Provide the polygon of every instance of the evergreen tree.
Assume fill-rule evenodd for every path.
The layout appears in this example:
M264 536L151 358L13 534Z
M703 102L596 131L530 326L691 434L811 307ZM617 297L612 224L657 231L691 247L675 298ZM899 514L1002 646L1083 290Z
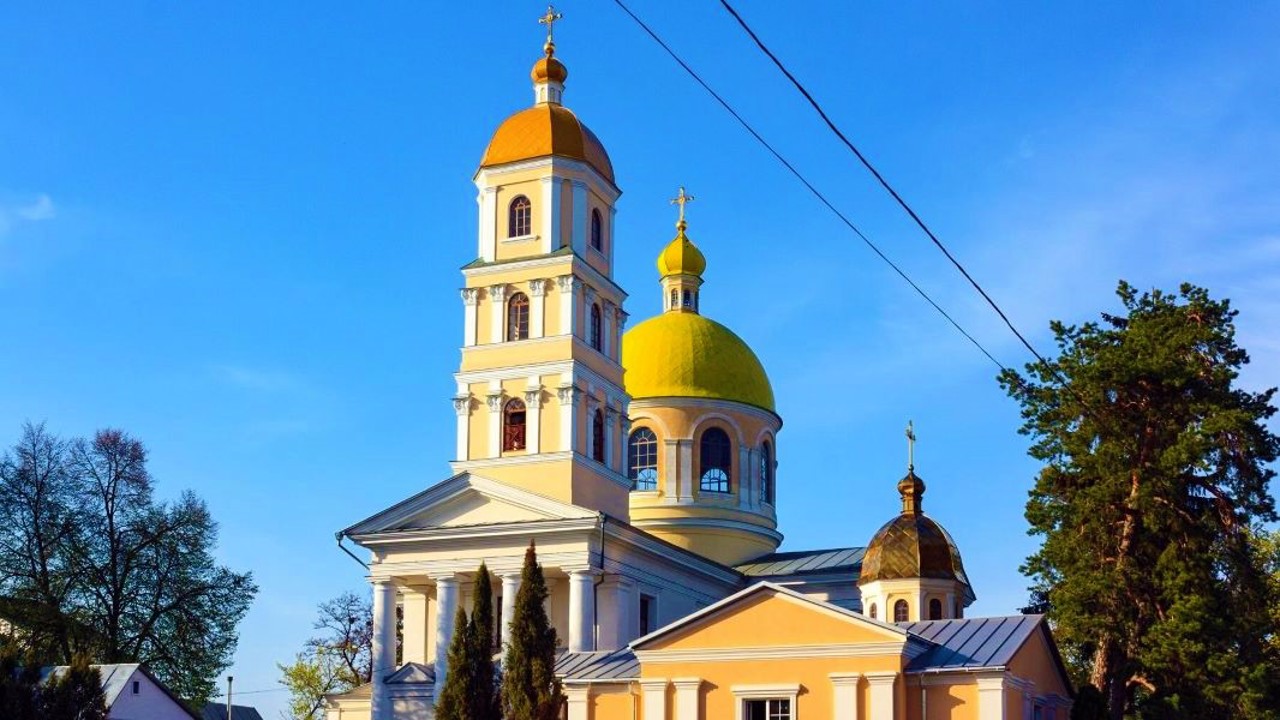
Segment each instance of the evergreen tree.
M1238 373L1249 357L1235 342L1234 312L1227 301L1212 300L1204 289L1184 284L1177 295L1154 291L1142 294L1122 281L1117 292L1127 313L1077 327L1054 322L1059 357L1027 365L1027 378L1007 370L1000 381L1022 407L1024 433L1035 439L1029 454L1044 463L1025 511L1033 534L1043 535L1044 543L1022 568L1033 578L1033 599L1045 602L1067 660L1100 691L1113 720L1130 713L1145 718L1274 718L1280 703L1280 660L1270 639L1276 638L1275 594L1250 533L1252 524L1275 520L1274 500L1267 492L1280 442L1267 428L1274 389L1255 394L1236 387Z
M510 640L503 665L501 695L504 720L557 720L564 701L560 683L554 673L557 636L547 617L544 605L548 593L542 569L537 563L535 546L532 540L525 556L520 588L517 594L511 623Z
M7 720L36 720L41 717L38 704L38 690L40 679L39 667L35 663L25 662L15 643L6 641L0 644L0 718Z
M468 631L470 645L469 660L473 667L471 674L473 684L469 693L470 720L498 720L500 716L500 707L494 681L493 642L494 637L492 593L492 583L486 564L482 562L477 572L473 595L473 605Z
M49 678L41 689L39 703L41 710L40 717L49 720L107 720L107 711L98 668L91 667L86 657L78 656L62 674Z
M471 702L470 694L474 685L474 668L470 660L472 644L465 609L459 606L455 616L454 629L447 655L447 675L443 686L436 702L435 713L436 720L472 720L469 714Z

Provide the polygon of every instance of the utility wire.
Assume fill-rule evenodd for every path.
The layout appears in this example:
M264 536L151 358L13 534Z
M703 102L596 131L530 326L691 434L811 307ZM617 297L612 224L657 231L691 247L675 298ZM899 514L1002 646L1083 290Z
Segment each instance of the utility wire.
M621 0L613 1L634 21L674 60L704 89L753 137L781 164L791 173L824 205L848 227L883 261L888 265L959 332L1000 369L1005 370L1005 366L936 302L872 241L794 166L753 128L729 103L705 82L687 63Z
M724 9L732 16L758 47L786 77L804 97L828 127L872 175L991 307L1023 345L1042 363L1047 362L1014 325L1002 309L951 253L922 219L863 154L836 125L810 93L764 43L727 0L719 0Z

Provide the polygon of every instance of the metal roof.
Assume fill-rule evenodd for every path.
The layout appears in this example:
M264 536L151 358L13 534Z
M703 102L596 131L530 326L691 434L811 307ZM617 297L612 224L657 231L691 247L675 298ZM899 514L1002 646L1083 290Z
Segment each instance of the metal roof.
M1044 619L1040 614L1011 616L897 623L909 632L934 644L932 648L914 659L908 667L908 672L920 672L1006 666L1017 651L1040 626Z
M231 720L263 720L261 715L254 707L233 704L231 708ZM203 709L203 720L227 720L227 709L225 703L208 702Z
M773 553L735 567L739 572L751 577L776 577L823 572L836 572L844 570L859 571L866 548L860 547L843 548Z
M628 647L614 651L580 652L563 651L558 654L555 669L556 674L562 676L564 681L611 680L636 679L640 677L640 665L633 652Z

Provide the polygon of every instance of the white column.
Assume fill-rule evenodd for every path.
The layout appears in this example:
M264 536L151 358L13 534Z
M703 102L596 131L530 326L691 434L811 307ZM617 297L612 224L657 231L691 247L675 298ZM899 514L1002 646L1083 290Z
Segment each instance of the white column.
M667 720L666 709L666 698L668 683L667 679L640 679L640 683L643 702L643 720Z
M502 616L501 639L504 655L511 636L511 629L510 624L515 612L516 599L521 583L521 575L519 570L502 576Z
M469 431L471 398L469 394L460 394L452 397L453 405L457 417L455 458L460 461L469 460Z
M403 595L403 629L402 658L405 663L415 662L425 664L431 660L427 654L429 629L427 624L429 603L429 588L422 586L410 586L405 588Z
M610 206L609 211L609 217L607 231L605 234L609 276L612 277L612 273L614 269L614 259L616 255L615 234L616 222L616 207Z
M619 412L606 404L604 410L605 429L604 458L604 464L615 471L620 471L615 463L615 444L617 441L617 432Z
M506 307L505 302L507 295L507 286L503 284L497 284L489 287L488 292L491 309L491 343L500 343L505 340L506 322Z
M571 385L563 385L557 389L557 394L560 405L561 415L560 436L563 444L562 451L577 451L576 424L576 409L580 396L579 389Z
M496 258L497 187L484 187L477 198L479 206L478 239L478 256L488 262L493 262Z
M491 388L486 399L489 412L489 457L496 458L501 456L502 440L502 414L503 396L500 388L496 389Z
M600 572L592 568L569 570L569 651L585 652L594 650L595 608L595 593L594 578Z
M664 462L663 466L666 470L664 493L667 498L673 500L680 497L680 477L685 468L679 463L680 449L680 441L672 439L664 439Z
M565 690L567 710L567 720L588 720L589 716L589 696L590 686L567 686Z
M548 281L544 279L534 279L529 281L531 297L529 338L540 338L544 336L544 324L545 294Z
M524 395L526 407L526 451L530 454L536 454L540 452L540 433L541 403L542 389L536 378L530 378L530 384Z
M1002 672L990 675L981 675L977 676L978 700L978 720L1005 720L1004 678Z
M945 596L942 618L945 619L951 619L955 618L955 597L954 593L948 592Z
M674 710L674 720L701 720L699 716L699 693L702 682L700 678L676 678L671 681L675 687Z
M549 253L559 248L561 232L561 209L562 179L554 176L542 178L542 204L540 236L540 248L542 253Z
M833 720L858 720L857 690L861 677L860 673L832 673L829 675L833 688Z
M477 342L477 317L479 298L479 288L462 288L460 292L464 303L464 347L474 346Z
M626 475L629 469L630 452L629 441L632 425L631 419L623 415L620 418L619 449L619 462L618 464L619 472Z
M386 696L384 678L395 670L396 638L396 588L390 578L373 578L371 581L373 593L372 619L373 623L372 652L372 672L371 720L390 720L392 709Z
M620 306L615 309L615 322L614 329L616 342L614 359L621 360L621 347L624 330L628 315Z
M678 441L679 445L678 460L680 471L679 475L684 486L679 496L683 498L692 498L700 484L699 478L693 477L693 462L694 444L692 439L683 439Z
M752 454L750 448L740 444L738 464L739 469L737 493L739 507L744 508L749 507L754 480L757 476L756 467L758 463L751 463Z
M437 693L443 688L448 669L447 664L448 651L453 637L455 615L457 611L459 596L458 580L454 576L435 577L437 607L435 635L435 687Z
M638 604L637 599L635 582L629 578L618 575L610 575L597 587L597 600L599 608L597 650L610 651L624 647L633 639L632 630L634 623L632 616Z
M587 241L586 234L588 217L590 210L588 202L587 184L583 181L572 180L572 227L571 234L573 251L581 257L587 257Z
M869 699L868 716L869 720L895 720L896 716L895 705L895 684L898 674L894 672L874 672L865 674L869 684Z
M578 297L582 285L579 279L571 275L557 277L557 286L560 293L560 325L556 334L565 335L575 335L579 333L576 324Z

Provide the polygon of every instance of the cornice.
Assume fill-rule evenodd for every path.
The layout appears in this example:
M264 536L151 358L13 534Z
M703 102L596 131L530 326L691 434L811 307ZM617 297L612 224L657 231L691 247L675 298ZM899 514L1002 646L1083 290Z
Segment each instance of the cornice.
M551 155L482 167L473 175L473 181L479 190L499 183L491 183L491 176L499 176L509 173L542 168L550 168L553 172L558 169L564 169L582 172L590 177L600 189L605 190L604 194L610 203L614 203L623 192L615 184L604 177L601 173L588 163L560 156Z
M849 657L869 657L901 654L906 642L881 642L875 643L820 644L719 648L700 648L635 651L636 658L642 663L665 663L715 661L743 661Z

